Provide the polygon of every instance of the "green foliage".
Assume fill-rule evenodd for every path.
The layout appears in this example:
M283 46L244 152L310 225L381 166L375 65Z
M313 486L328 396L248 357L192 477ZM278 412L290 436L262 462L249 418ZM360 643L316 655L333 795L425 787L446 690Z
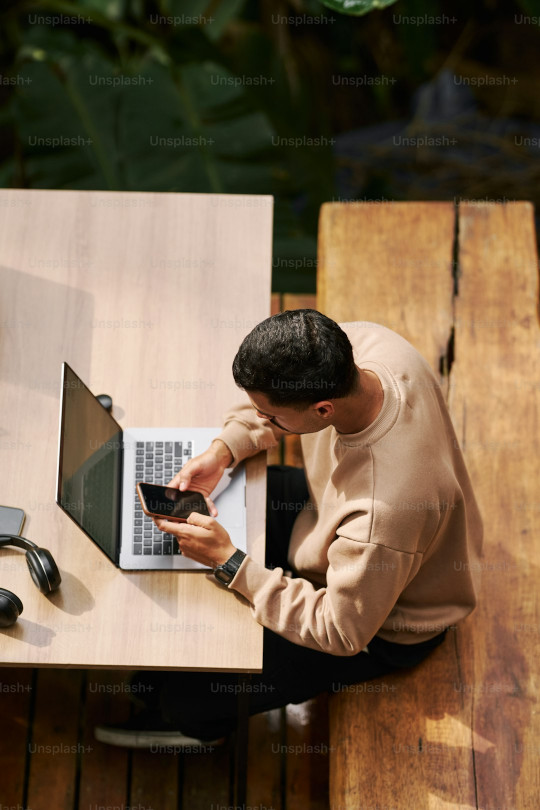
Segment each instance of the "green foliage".
M364 15L374 10L379 10L395 3L398 0L322 0L323 4L328 7L343 14L358 16Z
M540 0L518 0L520 6L528 15L535 16L540 20Z
M441 197L439 177L450 178L442 196L463 193L464 182L443 150L429 189L413 180L411 188L399 183L404 169L393 164L376 137L372 152L363 138L369 127L410 118L412 95L446 68L458 75L496 75L498 64L509 77L520 76L515 89L485 87L484 96L494 114L529 120L540 117L536 85L526 86L537 59L537 26L514 23L515 10L540 17L540 0L513 0L502 11L490 0L433 0L428 10L422 0L402 0L395 13L392 0L286 0L278 4L237 0L5 0L0 10L0 37L12 67L0 73L0 133L0 186L273 194L275 198L273 289L296 292L314 292L318 214L322 203L350 193L367 198ZM345 155L333 138L341 133L359 144ZM503 188L496 192L497 174L493 172L489 195L506 196ZM485 180L472 183L474 196L482 196ZM422 132L421 110L413 123ZM472 173L470 157L463 157L467 172ZM417 170L425 158L419 149ZM409 23L427 16L432 22Z
M130 59L122 72L92 41L78 41L69 31L59 31L52 42L48 31L36 27L25 45L28 58L26 74L32 81L15 95L13 106L14 119L25 159L26 178L32 187L51 187L59 183L66 188L94 188L166 191L187 189L198 192L250 191L263 187L268 181L271 168L263 154L270 148L273 132L265 116L245 104L241 88L226 83L235 79L223 66L208 62L169 67L150 55Z

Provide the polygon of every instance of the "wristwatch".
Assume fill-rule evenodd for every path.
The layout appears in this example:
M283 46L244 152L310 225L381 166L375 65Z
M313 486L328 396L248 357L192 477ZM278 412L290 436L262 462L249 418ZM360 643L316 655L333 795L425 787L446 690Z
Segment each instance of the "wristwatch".
M228 586L236 574L242 562L246 555L242 550L236 550L232 556L223 564L219 565L214 569L213 573L217 580L223 584Z

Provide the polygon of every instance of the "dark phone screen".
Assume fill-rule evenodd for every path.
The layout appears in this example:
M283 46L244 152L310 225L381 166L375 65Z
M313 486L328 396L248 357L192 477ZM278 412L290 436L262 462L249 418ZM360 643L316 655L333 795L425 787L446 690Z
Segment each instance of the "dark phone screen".
M0 534L8 534L19 535L23 526L25 518L24 511L18 508L10 507L0 506Z
M156 485L140 483L139 486L145 502L146 509L150 512L168 518L180 518L187 519L190 513L197 512L206 515L210 515L204 498L201 493L187 490L181 491L177 489Z
M62 384L62 407L57 502L62 508L91 538L111 560L116 561L120 537L120 500L123 442L122 431L115 419L110 415L70 367L64 362Z

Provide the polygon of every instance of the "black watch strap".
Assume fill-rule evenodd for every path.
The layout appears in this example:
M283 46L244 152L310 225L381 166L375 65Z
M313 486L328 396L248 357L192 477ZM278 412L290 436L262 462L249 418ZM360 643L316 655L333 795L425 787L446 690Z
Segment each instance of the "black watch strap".
M237 549L233 555L223 564L216 567L213 572L218 581L228 586L236 574L241 565L243 560L246 556L245 552Z

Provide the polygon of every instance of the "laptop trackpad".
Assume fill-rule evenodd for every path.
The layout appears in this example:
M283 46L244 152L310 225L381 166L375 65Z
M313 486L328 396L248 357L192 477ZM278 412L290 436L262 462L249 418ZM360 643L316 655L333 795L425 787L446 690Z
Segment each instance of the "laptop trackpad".
M242 465L232 470L226 470L215 489L213 491L210 496L218 510L217 521L222 524L225 528L236 528L244 526L245 503L245 467Z

